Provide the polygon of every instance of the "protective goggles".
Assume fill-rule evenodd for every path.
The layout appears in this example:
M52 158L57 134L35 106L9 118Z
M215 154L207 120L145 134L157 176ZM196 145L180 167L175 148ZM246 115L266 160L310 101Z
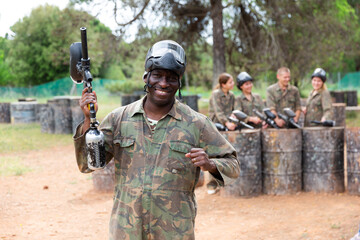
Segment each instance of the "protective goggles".
M170 42L166 42L162 41L162 42L157 43L152 47L150 55L151 57L158 58L163 56L167 53L171 53L174 57L177 62L183 65L187 64L186 63L186 60L185 53L181 46L176 45Z

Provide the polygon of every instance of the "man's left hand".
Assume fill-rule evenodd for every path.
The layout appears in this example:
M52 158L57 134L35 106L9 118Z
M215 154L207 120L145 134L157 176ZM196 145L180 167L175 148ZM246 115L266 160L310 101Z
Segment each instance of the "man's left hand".
M212 173L214 173L218 172L218 171L214 162L209 159L207 153L201 148L192 148L189 153L187 153L186 152L185 157L191 158L192 163L196 166L201 168L202 171L208 171Z

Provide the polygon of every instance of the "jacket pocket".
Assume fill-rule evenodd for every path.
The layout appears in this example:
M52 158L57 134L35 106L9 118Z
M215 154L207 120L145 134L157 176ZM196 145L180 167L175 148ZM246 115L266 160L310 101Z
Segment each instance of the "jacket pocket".
M185 154L190 152L193 147L190 143L188 143L180 141L170 141L170 150L168 162L168 170L172 172L174 174L179 173L183 173L186 171L191 171L195 168L190 158L185 158Z
M113 140L114 148L114 158L116 166L120 168L121 169L128 169L131 163L132 158L135 151L135 139L127 137L121 136L119 137L118 137Z

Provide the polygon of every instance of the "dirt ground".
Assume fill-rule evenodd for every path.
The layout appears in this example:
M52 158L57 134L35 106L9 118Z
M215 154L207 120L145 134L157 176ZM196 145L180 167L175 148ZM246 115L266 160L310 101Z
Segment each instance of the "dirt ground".
M22 176L0 177L0 239L23 239L30 240L65 239L91 239L96 240L108 238L108 226L109 216L112 205L112 193L101 193L94 191L91 175L82 174L78 171L75 161L73 145L25 153L21 157L27 165L31 167L33 171ZM205 186L197 188L198 211L196 221L196 239L223 239L227 240L238 239L337 239L349 239L357 232L360 221L360 197L347 194L326 194L300 193L295 195L279 196L262 195L254 198L242 198L226 197L220 193L213 195L207 195ZM0 158L5 156L0 154Z

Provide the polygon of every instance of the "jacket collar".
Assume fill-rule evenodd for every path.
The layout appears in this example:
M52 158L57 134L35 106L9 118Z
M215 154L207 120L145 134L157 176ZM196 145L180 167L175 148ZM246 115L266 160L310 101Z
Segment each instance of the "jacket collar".
M135 114L139 113L140 114L145 114L145 112L143 106L147 96L145 95L143 98L136 102L135 103L132 108L129 109L129 114L132 118ZM178 120L181 120L182 118L180 113L181 107L180 103L176 98L175 101L172 107L168 113L165 115L169 115L174 118Z

